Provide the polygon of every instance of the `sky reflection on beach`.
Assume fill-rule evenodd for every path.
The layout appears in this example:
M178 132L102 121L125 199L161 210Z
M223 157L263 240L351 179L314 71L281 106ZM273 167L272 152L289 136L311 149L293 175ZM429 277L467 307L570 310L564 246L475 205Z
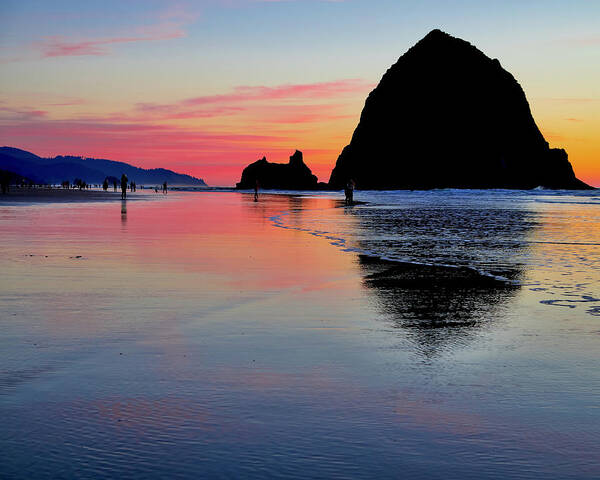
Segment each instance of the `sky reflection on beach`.
M600 437L595 415L599 389L596 318L582 310L539 303L559 290L535 290L544 284L573 285L593 273L586 268L563 269L562 265L574 252L558 245L551 269L542 259L550 255L556 233L576 210L554 210L552 206L523 203L527 221L536 227L522 230L526 262L518 262L519 287L498 290L441 292L424 289L382 288L364 281L368 271L342 232L364 233L360 212L338 207L337 199L262 195L257 203L249 193L172 193L146 201L0 207L0 223L4 236L2 257L0 411L4 420L0 435L0 472L4 478L108 477L193 478L200 476L268 477L393 478L401 471L406 478L595 478L600 462L596 447ZM581 242L594 217L588 210L581 216L587 219L572 232ZM463 322L427 328L439 316L454 315ZM599 250L591 246L580 253L591 263Z

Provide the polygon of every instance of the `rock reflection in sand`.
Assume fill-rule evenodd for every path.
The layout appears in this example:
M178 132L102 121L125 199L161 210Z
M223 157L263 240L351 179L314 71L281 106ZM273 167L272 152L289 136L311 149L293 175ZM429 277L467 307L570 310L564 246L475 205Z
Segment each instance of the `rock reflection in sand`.
M510 301L521 287L516 283L480 274L470 269L390 262L371 257L359 255L359 264L365 275L364 284L369 292L374 295L377 308L383 313L393 327L405 330L416 343L416 351L427 357L432 357L441 352L464 346L469 337L475 334L476 330L494 320L501 305Z

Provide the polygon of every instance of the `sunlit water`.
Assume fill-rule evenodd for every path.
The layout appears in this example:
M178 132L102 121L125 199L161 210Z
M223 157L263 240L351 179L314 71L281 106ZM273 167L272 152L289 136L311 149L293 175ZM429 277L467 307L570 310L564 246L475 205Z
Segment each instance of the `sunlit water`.
M333 195L294 197L265 194L255 203L251 195L234 193L182 193L126 203L0 205L2 239L0 308L0 478L256 478L273 476L295 478L598 478L600 474L600 357L598 350L600 335L600 195L593 193L435 191L391 193L356 193L367 204L344 208ZM506 282L506 287L493 289L383 286L367 281L374 268L359 253L417 264L464 266Z

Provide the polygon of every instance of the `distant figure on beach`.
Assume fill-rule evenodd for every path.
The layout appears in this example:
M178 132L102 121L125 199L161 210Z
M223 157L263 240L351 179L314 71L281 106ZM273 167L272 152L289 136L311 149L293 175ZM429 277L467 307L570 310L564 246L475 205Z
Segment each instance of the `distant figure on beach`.
M345 190L345 201L346 205L352 205L353 203L353 195L355 187L355 183L353 179L350 179L347 184Z
M8 172L2 172L0 181L1 185L2 194L7 194L9 191L10 177L10 173Z
M127 187L128 179L126 175L126 174L123 173L121 179L121 189L122 193L121 195L122 199L125 199L126 197Z
M167 194L167 184L166 180L163 184L163 193L166 194Z
M117 180L115 179L114 178L113 183L114 190L116 193L117 189Z
M254 189L254 201L258 201L259 182L256 178Z

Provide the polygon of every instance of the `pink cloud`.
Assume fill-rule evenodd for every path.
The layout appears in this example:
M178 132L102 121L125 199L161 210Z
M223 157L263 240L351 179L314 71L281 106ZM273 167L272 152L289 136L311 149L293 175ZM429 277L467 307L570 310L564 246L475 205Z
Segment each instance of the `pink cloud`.
M106 55L111 53L111 45L142 42L168 40L184 37L186 33L184 27L195 20L198 15L185 9L179 5L171 5L168 9L155 16L156 24L142 25L133 28L135 35L112 35L100 38L84 39L70 39L64 36L56 36L46 37L33 45L40 53L43 58L47 58L67 56L87 56Z
M272 87L258 86L242 86L234 88L230 93L190 98L168 104L146 103L137 103L132 114L116 114L112 120L135 121L199 118L209 118L246 112L253 120L270 123L288 123L292 124L311 123L343 119L350 117L342 113L345 104L325 102L338 98L361 93L373 87L372 84L359 79L344 79L335 81L306 84L284 85ZM307 100L324 100L321 104L291 104L288 102L301 102Z
M339 104L295 105L257 105L250 107L220 105L209 108L188 108L180 104L169 104L137 103L135 107L135 114L115 114L109 118L113 121L139 121L185 119L200 118L211 118L246 113L251 117L253 122L285 124L291 124L314 123L326 121L333 121L353 117L353 115L347 115L340 113L344 106Z
M166 31L158 31L153 34L150 33L144 36L130 37L119 37L77 41L68 41L62 36L47 37L38 44L43 58L67 56L106 55L110 52L109 45L127 43L151 41L164 40L178 38L184 36L183 31L175 30L170 32Z
M231 106L221 106L205 109L193 108L195 109L184 108L179 104L166 104L144 103L137 103L135 106L135 114L130 116L125 115L121 118L125 119L142 121L150 119L161 119L165 120L174 119L203 118L210 118L214 117L234 114L245 110L244 108Z
M0 107L0 120L17 121L23 121L42 118L46 116L48 112L43 110L30 109L26 108L21 109L19 108L4 107Z
M323 122L340 120L354 117L354 115L342 114L344 104L322 104L300 105L264 105L255 107L250 111L255 117L256 121L267 123L286 124L306 124Z
M195 97L182 101L187 105L201 105L215 103L223 103L257 101L265 100L306 99L327 99L364 91L374 87L374 84L360 79L343 79L335 81L304 84L289 84L271 87L265 86L240 86L235 88L232 93L216 95Z

